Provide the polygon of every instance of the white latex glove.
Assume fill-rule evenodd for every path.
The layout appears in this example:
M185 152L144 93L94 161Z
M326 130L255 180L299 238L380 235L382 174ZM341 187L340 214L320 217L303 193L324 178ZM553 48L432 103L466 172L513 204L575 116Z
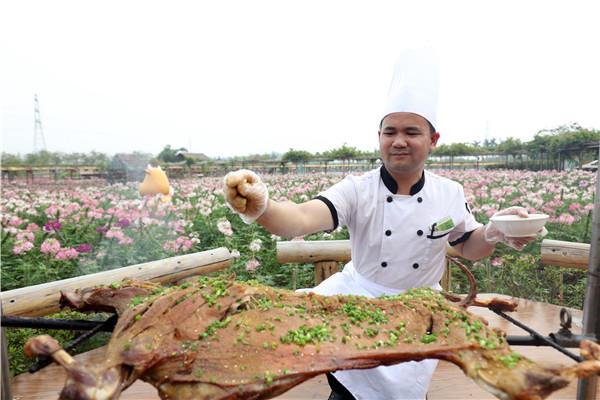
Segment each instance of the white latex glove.
M524 248L526 244L536 239L536 236L520 237L513 237L507 236L499 230L495 224L491 220L484 226L484 238L488 243L495 244L499 242L502 242L510 247L520 251ZM494 216L509 215L518 215L522 217L527 218L529 214L525 208L517 206L513 206L495 213ZM538 235L543 236L548 233L546 229L542 228Z
M241 219L248 224L252 223L266 211L269 197L267 188L258 175L251 170L241 169L227 174L224 179L225 188L224 189L224 195L228 206L235 212L240 215Z

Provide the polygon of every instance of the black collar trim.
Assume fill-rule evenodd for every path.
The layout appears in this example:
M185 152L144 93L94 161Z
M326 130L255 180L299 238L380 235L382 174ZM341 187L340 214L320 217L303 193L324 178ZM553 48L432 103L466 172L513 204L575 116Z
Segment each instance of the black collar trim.
M386 187L391 193L396 194L398 189L397 183L395 180L387 170L383 164L380 170L380 175L383 182ZM425 176L423 171L422 175L418 182L413 185L410 190L410 196L414 195L421 191L424 186L425 182Z

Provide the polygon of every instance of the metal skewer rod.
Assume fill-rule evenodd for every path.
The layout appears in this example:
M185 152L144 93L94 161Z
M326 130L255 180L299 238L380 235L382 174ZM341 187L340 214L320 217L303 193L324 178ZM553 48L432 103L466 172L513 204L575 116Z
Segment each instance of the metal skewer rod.
M114 314L114 315L107 319L103 323L84 333L67 344L64 348L65 351L69 351L76 346L81 343L108 327L112 330L118 319L118 315ZM52 357L43 357L45 358L40 358L36 364L30 367L29 372L34 373L48 365L52 363L53 360Z
M531 335L537 339L543 342L547 345L552 347L574 360L580 363L583 359L579 356L573 353L561 346L546 338L527 326L518 321L501 311L492 309L493 312L506 319L520 328L526 331Z
M76 320L39 318L33 317L1 316L1 323L2 327L17 328L51 329L64 330L78 330L85 331L90 330L98 326L103 324L102 331L112 331L114 326L103 325L106 321Z

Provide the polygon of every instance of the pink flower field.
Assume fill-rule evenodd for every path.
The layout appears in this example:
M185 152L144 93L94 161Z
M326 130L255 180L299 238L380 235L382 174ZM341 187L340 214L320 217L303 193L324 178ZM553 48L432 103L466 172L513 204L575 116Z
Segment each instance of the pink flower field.
M222 178L173 181L175 195L169 204L154 198L142 198L137 191L137 183L87 187L68 186L61 190L3 184L0 207L2 226L2 291L40 283L222 246L228 247L236 257L234 269L240 278L257 278L272 285L289 286L289 266L280 267L275 258L275 242L282 239L269 234L258 225L246 225L224 205L221 190ZM595 174L578 170L565 172L549 171L536 172L517 170L484 171L476 170L440 170L435 173L462 182L472 210L478 220L485 223L496 210L514 205L524 206L531 212L542 212L550 215L548 239L589 242L589 231L595 184ZM343 174L308 174L304 175L263 175L272 198L280 200L306 201L342 178ZM528 246L521 255L501 246L493 257L478 264L500 269L511 261L535 263L539 253L539 243ZM339 229L331 234L321 233L298 239L315 240L348 238L345 230Z

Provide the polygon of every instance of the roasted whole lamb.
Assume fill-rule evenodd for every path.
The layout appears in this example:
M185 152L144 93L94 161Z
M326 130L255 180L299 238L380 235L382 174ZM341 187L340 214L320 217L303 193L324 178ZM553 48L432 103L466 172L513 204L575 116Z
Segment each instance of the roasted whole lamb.
M316 375L337 370L367 368L429 358L446 360L458 365L469 377L500 399L540 399L565 386L576 377L600 372L600 346L590 342L582 343L582 355L588 360L565 368L545 368L511 350L502 332L488 327L485 320L448 301L440 293L427 289L412 289L400 295L374 299L356 296L323 296L275 289L250 282L237 282L231 277L200 277L178 286L166 287L142 282L130 281L63 294L62 303L79 310L110 311L118 313L119 319L108 345L104 362L98 365L84 365L74 360L49 335L31 338L26 347L26 354L51 356L67 370L68 377L61 395L62 399L115 399L138 378L155 385L162 399L265 399L273 397Z

